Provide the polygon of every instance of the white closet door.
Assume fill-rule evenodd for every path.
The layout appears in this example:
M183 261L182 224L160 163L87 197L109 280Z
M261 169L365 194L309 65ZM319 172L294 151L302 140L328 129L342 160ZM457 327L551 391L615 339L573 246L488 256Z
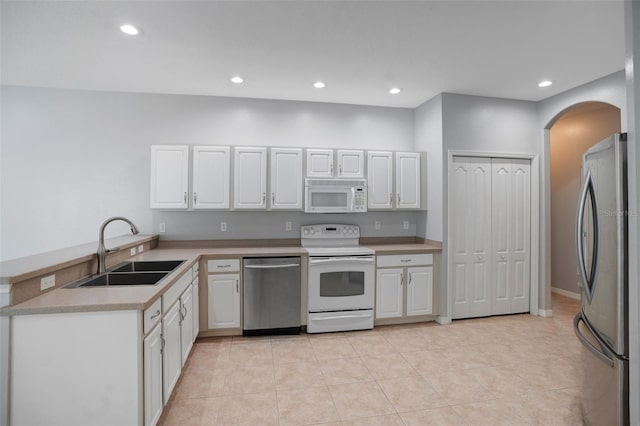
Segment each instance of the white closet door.
M531 254L530 250L531 232L531 168L529 160L512 160L512 173L511 222L511 248L510 257L512 274L511 285L511 306L510 313L530 312L530 282Z
M453 244L453 273L451 281L454 285L453 318L461 318L491 315L490 259L491 251L491 160L487 158L453 157L452 190L452 210L450 214L452 234L450 240Z
M500 159L492 159L492 204L493 292L492 314L497 315L524 312L529 312L530 264L530 160Z

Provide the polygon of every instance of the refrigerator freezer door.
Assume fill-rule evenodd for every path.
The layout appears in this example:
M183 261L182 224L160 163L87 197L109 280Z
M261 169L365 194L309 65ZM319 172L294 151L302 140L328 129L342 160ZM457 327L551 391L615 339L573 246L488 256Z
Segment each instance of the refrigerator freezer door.
M628 361L620 358L607 349L606 345L597 338L589 324L579 312L574 319L574 332L584 347L580 354L578 367L582 369L581 376L585 383L582 383L580 395L580 405L583 423L587 425L628 425Z
M623 356L627 356L626 322L627 311L626 304L627 288L626 265L626 222L626 140L621 140L620 135L614 135L591 148L585 153L583 163L583 186L578 212L576 236L578 263L581 274L582 312L594 331L615 353Z

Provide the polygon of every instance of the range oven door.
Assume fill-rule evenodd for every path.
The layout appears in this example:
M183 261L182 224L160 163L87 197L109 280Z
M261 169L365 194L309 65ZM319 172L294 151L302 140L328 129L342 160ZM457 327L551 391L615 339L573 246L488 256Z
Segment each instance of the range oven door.
M375 256L371 255L361 256L310 257L309 262L309 278L308 282L309 300L309 312L321 312L366 309L372 309L374 302L374 272Z

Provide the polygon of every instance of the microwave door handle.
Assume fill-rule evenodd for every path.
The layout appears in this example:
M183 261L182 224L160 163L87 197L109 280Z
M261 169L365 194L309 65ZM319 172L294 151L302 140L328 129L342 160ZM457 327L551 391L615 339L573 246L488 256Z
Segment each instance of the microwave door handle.
M351 190L352 194L351 203L351 211L354 211L355 207L355 202L356 192L355 187L352 187Z

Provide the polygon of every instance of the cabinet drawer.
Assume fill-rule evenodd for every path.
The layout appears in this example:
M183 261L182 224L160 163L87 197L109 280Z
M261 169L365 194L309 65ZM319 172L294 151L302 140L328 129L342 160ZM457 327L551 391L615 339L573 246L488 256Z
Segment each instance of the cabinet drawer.
M171 306L191 283L192 281L192 274L188 270L163 294L162 298L162 302L163 310L167 311Z
M208 273L229 272L238 272L240 269L240 259L216 259L214 260L208 260Z
M162 314L162 299L158 298L153 304L153 305L146 309L143 314L143 334L145 335L161 320Z
M429 253L423 254L414 254L394 255L390 255L376 256L377 260L377 267L395 267L402 266L425 265L429 265L433 264L433 255Z

